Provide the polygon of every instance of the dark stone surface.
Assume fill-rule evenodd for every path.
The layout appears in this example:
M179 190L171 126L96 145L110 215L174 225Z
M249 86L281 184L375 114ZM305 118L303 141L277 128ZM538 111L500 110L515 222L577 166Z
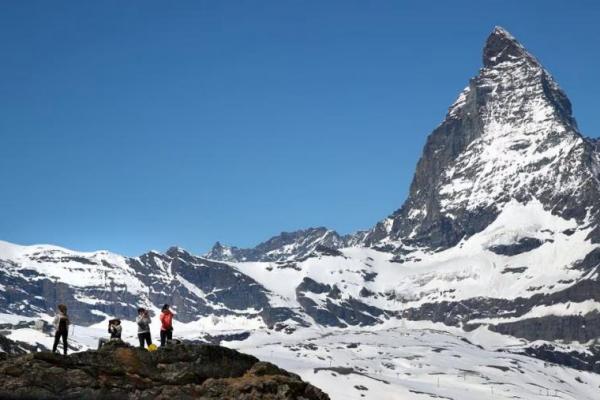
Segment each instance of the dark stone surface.
M287 400L291 399L326 400L328 396L315 387L303 381L297 376L268 363L261 362L254 357L218 346L179 344L160 348L154 352L134 348L119 342L111 342L98 351L88 351L65 356L44 352L6 358L0 362L0 398L5 399L149 399L244 399Z
M600 347L596 345L588 347L588 353L584 353L575 351L565 351L551 344L545 344L538 346L530 346L525 349L525 354L546 361L566 366L577 369L600 373Z
M236 341L241 341L245 340L250 337L250 332L240 332L238 333L215 335L205 334L203 337L206 342L215 345L219 345L223 342Z
M530 238L526 237L520 239L515 243L507 245L498 245L487 248L494 253L500 255L511 256L519 254L530 251L541 246L543 243L542 241L536 238Z
M581 260L575 263L574 268L581 269L585 271L589 271L600 266L600 248L596 248L589 253Z
M598 338L598 332L600 332L600 313L595 311L584 315L558 316L551 315L538 318L534 318L508 323L501 323L489 326L490 330L500 333L523 338L534 341L537 340L546 340L550 341L560 339L568 342L575 341L582 343Z
M529 268L526 267L506 267L500 272L504 274L511 273L516 274L520 274L524 272Z
M335 285L330 285L317 282L310 278L306 277L296 289L296 297L303 310L317 322L322 325L339 327L373 325L381 322L387 315L385 311L373 306L368 305L361 301L352 297L344 298L339 288ZM317 304L314 300L307 296L307 292L319 295L326 294L324 302Z
M521 297L514 299L505 299L480 297L463 300L459 302L443 301L436 303L427 303L418 308L412 308L404 311L403 316L409 319L420 320L429 320L453 326L461 326L468 331L474 329L480 324L472 324L468 321L475 319L496 318L500 315L504 318L521 317L536 306L547 306L555 304L572 302L576 303L588 300L600 301L600 282L596 279L586 279L578 282L562 290L548 294L536 294L530 297ZM490 329L506 334L530 340L544 339L549 340L575 340L583 342L596 338L600 329L600 321L597 311L583 316L551 317L528 319L511 323L488 324Z

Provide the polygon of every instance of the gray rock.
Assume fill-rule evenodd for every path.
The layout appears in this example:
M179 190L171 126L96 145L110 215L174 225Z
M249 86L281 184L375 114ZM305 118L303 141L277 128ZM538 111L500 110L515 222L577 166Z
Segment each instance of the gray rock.
M543 243L542 241L536 238L521 238L515 243L507 245L498 245L489 247L489 250L497 254L502 255L511 256L519 254L530 251L541 246Z

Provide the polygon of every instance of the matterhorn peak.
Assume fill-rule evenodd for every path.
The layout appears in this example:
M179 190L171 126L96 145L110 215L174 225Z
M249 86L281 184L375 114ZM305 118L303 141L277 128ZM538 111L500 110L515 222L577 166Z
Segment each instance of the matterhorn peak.
M522 44L518 42L516 38L505 29L497 25L487 39L483 52L483 63L486 68L489 68L506 61L513 61L521 59L526 60L535 65L540 66L538 61L526 50Z
M494 221L507 203L514 201L524 204L534 200L558 216L584 221L590 211L600 209L596 200L600 192L597 175L600 165L594 144L583 139L572 114L571 103L550 74L533 55L504 28L495 27L487 39L483 51L483 68L474 76L449 109L446 118L429 136L415 174L407 201L399 210L376 226L367 237L366 243L382 247L397 246L420 246L430 249L443 249L454 246L461 240L481 231Z

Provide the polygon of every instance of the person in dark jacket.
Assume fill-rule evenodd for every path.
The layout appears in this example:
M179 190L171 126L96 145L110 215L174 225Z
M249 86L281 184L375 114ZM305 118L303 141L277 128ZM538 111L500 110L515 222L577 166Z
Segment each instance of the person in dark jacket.
M98 349L100 349L102 346L110 341L117 340L121 340L122 328L120 319L113 319L109 321L108 328L108 332L110 335L110 339L103 338L99 339Z
M59 304L57 307L57 313L54 319L53 324L55 328L55 338L53 346L53 353L57 353L57 350L60 339L62 338L63 349L64 355L67 355L68 347L68 330L70 323L67 312L67 306L63 304Z
M138 326L138 336L140 348L145 348L145 344L150 345L152 344L151 336L150 331L150 325L151 321L147 310L143 308L138 308L138 317L136 318L136 322Z
M173 326L173 318L174 314L170 310L169 304L165 304L162 309L160 316L161 328L160 334L161 342L161 347L172 340Z
M118 319L114 319L109 321L109 326L108 331L110 335L111 340L120 340L121 338L122 330L121 321Z

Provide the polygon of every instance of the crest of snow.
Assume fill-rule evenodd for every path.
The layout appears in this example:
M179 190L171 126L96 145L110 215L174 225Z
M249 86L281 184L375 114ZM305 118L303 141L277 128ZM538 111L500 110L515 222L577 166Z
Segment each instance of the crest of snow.
M87 252L78 252L55 246L44 245L24 246L15 245L7 242L0 241L0 258L15 262L7 264L8 273L17 273L22 269L34 270L42 276L52 280L57 280L74 287L109 287L113 284L124 285L130 293L141 293L148 290L135 276L135 272L127 263L125 258L119 255L105 251ZM81 258L89 261L83 264L77 260Z

